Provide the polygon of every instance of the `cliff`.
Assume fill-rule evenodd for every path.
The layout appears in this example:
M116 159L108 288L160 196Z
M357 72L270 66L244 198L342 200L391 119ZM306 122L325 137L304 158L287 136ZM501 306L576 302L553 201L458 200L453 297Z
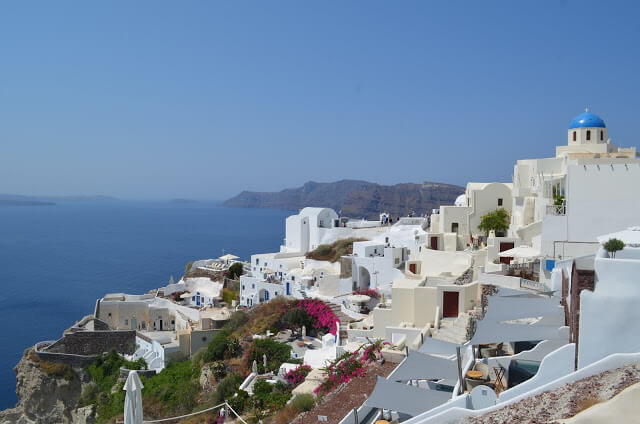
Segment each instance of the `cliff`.
M342 180L337 182L327 183L307 182L302 187L283 190L279 192L255 192L245 191L223 203L226 207L265 208L274 208L288 210L297 210L307 206L328 207L340 212L341 215L356 218L365 217L371 219L378 219L380 212L388 212L393 216L405 215L411 211L421 215L428 211L441 205L452 205L458 195L464 193L464 188L456 185L428 182L422 184L406 183L387 186L363 181L351 180Z
M0 411L0 424L16 423L21 424L50 423L81 423L88 424L93 422L94 406L76 409L83 387L88 381L88 376L85 371L60 364L39 361L31 349L27 349L20 361L13 370L16 372L18 403L15 408Z

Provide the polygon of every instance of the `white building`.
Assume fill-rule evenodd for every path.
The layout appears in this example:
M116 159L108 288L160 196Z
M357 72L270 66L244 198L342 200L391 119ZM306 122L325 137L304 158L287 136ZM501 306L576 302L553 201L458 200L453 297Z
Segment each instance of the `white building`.
M612 144L603 120L592 113L586 112L574 118L569 127L567 145L556 147L556 157L541 159L519 160L514 168L513 181L513 199L510 234L541 249L542 258L549 259L544 276L548 278L548 271L553 268L553 260L592 254L597 250L596 236L614 231L618 228L633 225L640 211L640 161L637 156L635 147L621 148Z
M339 218L337 213L331 208L305 207L296 215L289 216L286 220L286 238L280 250L284 253L295 253L304 254L315 249L322 244L330 244L338 240L354 237L370 239L384 230L380 225L380 221L370 221L348 220L344 218Z
M458 197L453 206L442 206L432 214L428 238L428 244L431 249L452 251L463 250L472 244L472 237L476 238L485 233L478 229L482 216L501 208L510 213L512 201L512 183L467 183L465 194Z
M352 268L353 290L365 290L369 289L378 290L391 293L391 284L394 279L402 278L403 274L399 269L408 258L408 249L405 247L394 247L389 243L381 243L377 241L364 241L353 243Z

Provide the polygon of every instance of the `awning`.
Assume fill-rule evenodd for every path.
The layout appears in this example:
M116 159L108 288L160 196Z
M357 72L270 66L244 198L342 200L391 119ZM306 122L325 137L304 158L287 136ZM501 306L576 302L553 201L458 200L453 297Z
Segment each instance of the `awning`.
M499 253L499 257L523 258L525 259L534 258L541 256L540 250L527 246L519 246Z
M217 258L220 260L224 261L228 261L232 260L239 259L239 257L231 254L227 254Z
M406 381L416 379L446 379L453 378L457 379L457 362L439 357L418 352L411 352L408 356L387 379L397 381Z
M189 292L186 292L181 295L180 296L181 299L184 299L189 298L193 295Z
M406 384L390 381L382 377L378 376L374 390L365 402L365 405L376 408L383 408L414 416L418 415L445 403L451 399L452 394L448 392L428 389L412 386Z
M430 337L426 337L422 345L419 349L419 352L427 354L442 354L451 355L456 354L456 347L460 345L453 343L437 339Z
M640 247L640 226L634 226L622 231L617 232L597 237L598 242L602 244L606 243L609 240L614 238L620 240L624 242L626 246L633 247Z

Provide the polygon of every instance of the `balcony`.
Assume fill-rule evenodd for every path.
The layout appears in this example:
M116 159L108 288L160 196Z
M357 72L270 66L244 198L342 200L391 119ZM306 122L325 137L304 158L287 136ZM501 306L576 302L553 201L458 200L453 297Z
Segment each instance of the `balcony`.
M547 205L546 210L546 215L562 216L566 215L566 203L561 204L563 205L554 205L556 204Z

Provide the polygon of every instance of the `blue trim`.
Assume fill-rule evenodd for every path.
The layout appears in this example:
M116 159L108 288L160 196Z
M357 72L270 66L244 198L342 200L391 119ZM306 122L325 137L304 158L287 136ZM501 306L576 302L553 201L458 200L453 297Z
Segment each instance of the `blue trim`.
M547 259L546 262L546 267L545 265L546 270L551 271L555 268L555 260L553 259Z

